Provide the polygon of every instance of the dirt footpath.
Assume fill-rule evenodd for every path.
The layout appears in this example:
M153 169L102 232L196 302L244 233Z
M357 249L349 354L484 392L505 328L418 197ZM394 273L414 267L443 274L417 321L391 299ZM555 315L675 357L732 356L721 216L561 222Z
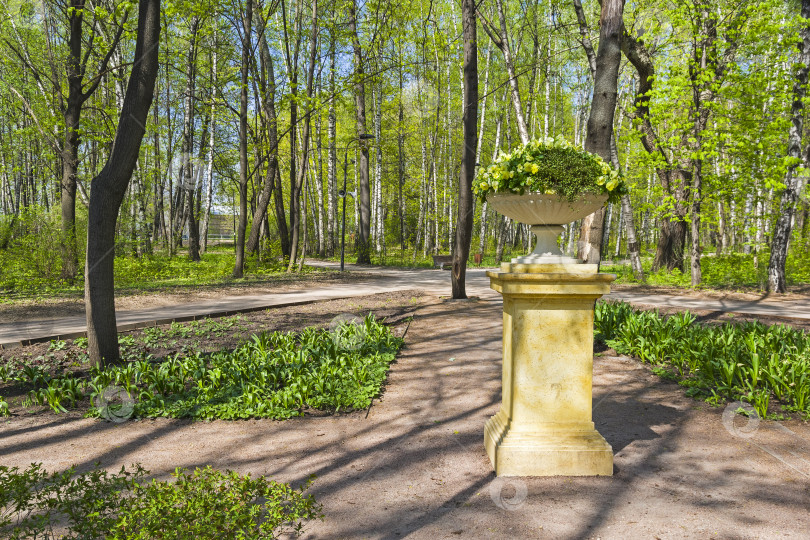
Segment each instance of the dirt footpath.
M299 483L316 473L312 491L324 506L325 519L307 528L309 538L498 538L806 538L810 527L810 426L797 421L752 424L684 396L682 388L650 374L648 369L631 359L599 356L595 359L594 422L615 451L615 476L600 478L495 478L483 447L483 424L498 408L500 396L501 305L491 300L451 301L438 299L420 304L406 336L406 346L392 370L384 396L366 412L286 421L200 422L153 420L115 424L49 415L14 419L0 425L0 464L22 466L38 460L48 469L61 469L75 463L87 468L94 462L113 468L139 461L155 474L166 476L176 467L212 465Z

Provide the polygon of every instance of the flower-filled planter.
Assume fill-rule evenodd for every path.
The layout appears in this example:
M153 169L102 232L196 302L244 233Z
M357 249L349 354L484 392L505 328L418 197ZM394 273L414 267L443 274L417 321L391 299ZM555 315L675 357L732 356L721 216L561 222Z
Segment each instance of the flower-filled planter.
M574 263L576 259L563 256L557 244L557 238L563 229L563 225L584 217L596 211L609 200L617 202L628 190L620 174L598 156L578 149L562 139L547 138L531 141L507 154L501 153L492 165L480 172L473 185L473 192L498 212L514 220L531 225L531 229L538 239L532 255L516 258L513 262L527 264L536 263L545 264Z

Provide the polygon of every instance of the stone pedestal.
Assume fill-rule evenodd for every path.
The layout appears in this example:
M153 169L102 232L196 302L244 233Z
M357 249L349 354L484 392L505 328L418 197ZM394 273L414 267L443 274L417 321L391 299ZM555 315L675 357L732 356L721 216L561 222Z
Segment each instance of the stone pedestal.
M503 295L503 352L502 403L499 412L488 421L485 428L485 447L498 476L572 476L613 475L613 449L595 429L592 420L593 312L595 300L609 292L614 275L597 273L597 266L586 264L517 264L503 263L500 272L488 272L492 288Z

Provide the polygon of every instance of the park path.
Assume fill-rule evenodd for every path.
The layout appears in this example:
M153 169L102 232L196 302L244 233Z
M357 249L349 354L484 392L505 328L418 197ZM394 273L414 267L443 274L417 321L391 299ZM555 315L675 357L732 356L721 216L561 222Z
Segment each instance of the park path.
M483 424L499 408L501 384L501 304L494 297L465 301L424 298L414 305L404 348L391 368L384 393L367 411L275 421L269 420L194 422L186 420L156 419L112 423L70 415L20 415L0 422L0 464L24 467L34 460L51 472L75 465L83 472L97 462L109 471L137 463L164 479L177 467L229 469L300 485L312 474L317 476L310 490L323 505L325 518L308 526L306 539L432 540L462 538L483 539L702 539L807 538L810 522L810 426L800 421L756 422L710 406L685 396L683 387L654 376L647 367L628 357L602 356L594 357L593 420L615 452L614 477L496 478L483 447Z
M450 294L450 272L433 269L398 269L387 267L350 266L346 269L372 276L347 283L318 285L310 282L297 289L274 293L226 296L212 300L126 311L118 311L116 315L119 330L124 331L146 326L211 317L223 316L242 312L305 304L321 301L410 289L419 289L442 296ZM615 290L607 298L663 308L728 312L776 317L786 317L810 320L810 301L769 299L755 300L710 299L679 295L651 294L634 291ZM0 348L10 348L35 342L80 337L87 331L84 314L54 319L0 323ZM497 301L501 296L490 289L485 268L472 268L467 271L467 294ZM331 262L309 261L309 265L337 269L340 265Z

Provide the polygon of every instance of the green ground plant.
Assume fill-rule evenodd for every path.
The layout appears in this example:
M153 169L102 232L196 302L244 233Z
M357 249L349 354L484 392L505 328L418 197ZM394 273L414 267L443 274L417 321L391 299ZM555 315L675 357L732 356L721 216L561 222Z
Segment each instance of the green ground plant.
M767 417L772 405L771 398L778 400L784 410L810 415L810 334L782 325L767 326L757 322L704 325L696 323L694 315L687 312L665 317L658 312L637 310L626 303L598 302L595 311L595 336L621 354L632 355L653 366L654 372L687 388L686 394L716 405L729 401L744 401L750 403L761 417Z
M702 281L701 288L738 289L762 289L767 281L767 262L770 253L766 250L759 254L759 264L755 266L753 254L732 254L713 257L705 257L701 258ZM651 285L687 288L691 287L691 276L689 272L682 272L676 269L671 272L664 271L651 272L652 259L647 257L642 260L647 284ZM786 274L789 285L810 284L810 256L802 253L792 253L788 255L786 266ZM613 264L602 266L601 271L618 275L616 283L637 283L630 265Z
M222 285L235 282L231 277L235 260L233 249L221 246L212 246L201 258L200 262L194 262L184 256L172 256L163 252L135 257L122 255L115 258L114 272L116 289L123 290L152 291L175 287ZM8 300L60 296L76 296L83 294L84 286L81 276L73 283L65 283L58 278L61 265L58 246L54 242L38 244L40 237L29 235L16 240L7 250L0 252L0 297ZM245 277L239 282L287 278L286 263L275 259L265 260L248 256L245 267ZM326 270L305 267L303 273L322 272Z
M223 472L207 467L189 473L181 469L175 470L172 481L146 480L148 472L136 464L131 472L123 468L116 474L97 468L81 475L73 468L61 473L48 473L36 462L24 470L0 466L0 536L14 540L47 538L80 539L107 538L125 540L166 538L181 539L214 539L225 538L268 539L287 534L299 534L308 520L321 518L320 507L312 496L303 494L314 478L299 489L261 477L255 478L230 471Z
M162 361L156 361L148 356L119 365L101 369L93 367L84 375L51 375L39 366L22 365L19 369L7 368L0 374L0 382L14 381L35 387L28 392L27 405L47 406L57 413L76 407L86 398L90 399L89 417L119 417L120 400L110 404L108 388L123 388L132 409L125 414L137 417L164 417L201 419L286 418L303 415L308 408L335 412L366 408L381 390L389 367L404 342L370 314L359 324L344 323L332 330L309 328L297 333L274 332L258 334L234 350L204 354L194 351L175 354ZM171 327L167 333L209 330L210 325L227 330L236 319L229 322L203 321L193 327Z

